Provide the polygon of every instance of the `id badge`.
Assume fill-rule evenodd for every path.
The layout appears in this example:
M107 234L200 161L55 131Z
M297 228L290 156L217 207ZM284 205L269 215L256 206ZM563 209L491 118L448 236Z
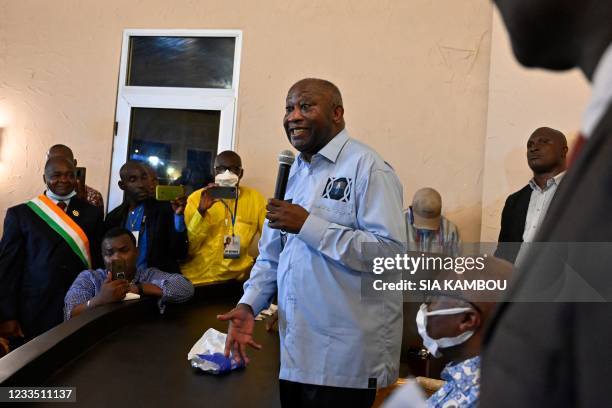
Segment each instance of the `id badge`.
M131 232L133 235L136 241L136 247L139 247L139 237L140 231L131 231Z
M224 259L238 259L240 256L240 237L235 235L234 236L230 235L226 235L224 238Z

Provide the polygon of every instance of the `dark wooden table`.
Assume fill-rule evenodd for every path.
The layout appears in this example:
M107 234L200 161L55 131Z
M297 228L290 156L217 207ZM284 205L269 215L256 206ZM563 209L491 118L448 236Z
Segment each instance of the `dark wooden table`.
M179 407L183 406L268 407L280 406L278 395L279 347L278 333L266 332L263 322L256 322L255 338L263 347L262 351L250 350L251 362L247 368L219 376L210 375L192 368L187 360L188 351L207 329L212 327L223 332L227 332L227 324L216 320L216 315L231 310L240 296L239 288L231 286L198 288L195 299L185 304L168 306L164 314L160 316L155 302L151 300L97 308L57 327L21 347L0 360L0 381L2 386L16 385L27 386L76 386L77 404L60 404L44 403L44 406L125 407Z

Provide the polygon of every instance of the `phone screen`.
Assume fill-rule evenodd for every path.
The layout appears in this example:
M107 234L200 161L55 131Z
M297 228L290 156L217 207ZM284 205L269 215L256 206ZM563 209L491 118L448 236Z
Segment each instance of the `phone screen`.
M217 187L213 187L209 190L211 197L218 199L232 199L236 198L236 187L227 187L215 186Z
M111 269L112 279L115 280L122 280L126 279L125 271L126 267L125 266L125 262L121 260L114 260L111 265Z
M184 188L182 185L176 186L160 185L156 185L156 200L161 201L170 201L175 199L185 194Z

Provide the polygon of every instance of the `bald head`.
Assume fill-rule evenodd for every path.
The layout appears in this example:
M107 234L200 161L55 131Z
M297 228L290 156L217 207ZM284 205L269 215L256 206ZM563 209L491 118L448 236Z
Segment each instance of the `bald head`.
M215 164L221 162L227 163L229 162L239 167L243 167L242 166L241 158L236 152L228 150L220 153L216 156L215 160Z
M287 137L293 146L302 153L302 157L307 161L345 128L344 111L342 99L339 89L332 83L326 80L313 78L306 78L295 83L289 90L286 98L285 111L283 122Z
M47 155L47 159L58 157L63 157L71 161L76 165L76 160L74 159L74 155L72 151L68 146L61 144L56 144L49 148Z
M132 171L145 172L148 177L148 173L145 167L142 163L135 161L127 161L120 169L120 179L125 181L129 173L134 172Z
M565 163L568 150L566 137L562 132L548 127L540 127L533 132L527 143L527 158L529 167L531 168L535 175L551 173L551 177L565 170Z
M65 157L60 156L56 156L48 159L45 165L44 172L46 174L56 167L59 166L64 166L68 167L72 171L76 172L76 168L73 162Z
M457 308L467 308L459 313L439 316L434 319L428 320L427 331L430 336L435 339L445 337L455 337L467 332L473 332L473 335L463 342L454 347L449 347L441 350L444 355L454 361L460 361L480 354L482 337L486 326L492 315L497 302L503 298L501 291L493 293L489 291L485 294L476 290L467 290L467 285L458 285L463 289L449 290L442 284L445 289L432 294L428 300L428 310L432 311ZM473 283L481 280L497 280L509 282L513 268L511 264L503 260L491 257L486 257L483 262L484 266L481 270L477 268L461 273L451 270L442 272L436 279L441 282L449 281L454 282L464 281L465 284ZM455 262L464 258L456 257Z
M145 166L141 163L136 161L128 161L120 168L120 179L118 183L119 187L124 191L126 199L131 205L142 202L151 196L151 180Z
M343 106L343 103L341 93L337 86L331 82L323 79L313 78L306 78L297 82L290 88L288 93L290 93L296 89L307 89L321 93L327 95L328 98L333 107L339 106Z
M241 158L236 152L227 150L220 153L216 156L214 165L215 175L223 173L228 170L238 176L239 180L243 177L243 171Z
M567 141L565 135L561 131L548 127L540 127L535 130L530 137L530 139L539 136L546 136L554 140L558 143L563 146L567 146Z

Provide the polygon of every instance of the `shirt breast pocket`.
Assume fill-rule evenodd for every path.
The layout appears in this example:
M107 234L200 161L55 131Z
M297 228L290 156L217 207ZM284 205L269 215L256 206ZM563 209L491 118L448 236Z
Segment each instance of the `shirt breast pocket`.
M343 201L325 198L321 198L314 203L316 214L331 222L347 226L352 226L355 216L355 212L352 203Z

